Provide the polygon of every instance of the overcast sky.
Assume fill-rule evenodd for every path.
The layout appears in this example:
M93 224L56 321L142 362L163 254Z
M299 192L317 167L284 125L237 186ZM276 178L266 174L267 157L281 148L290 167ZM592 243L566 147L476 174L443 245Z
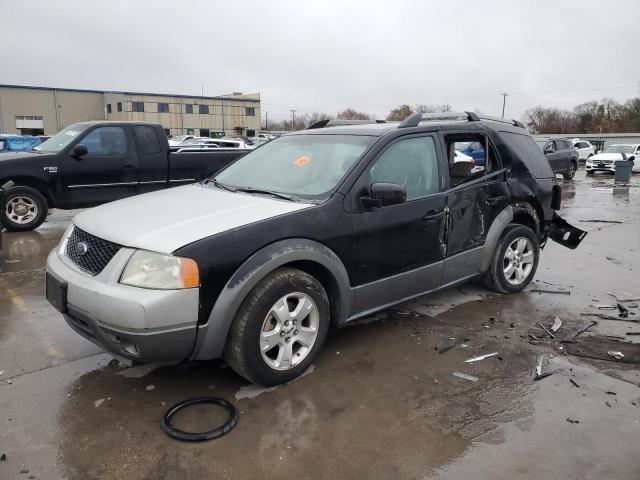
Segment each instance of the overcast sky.
M397 104L448 103L456 109L478 109L488 114L500 114L503 90L508 92L506 116L520 118L525 109L539 105L567 108L591 99L607 96L621 100L640 95L640 0L561 1L441 1L363 0L284 1L106 0L2 0L0 15L0 83L200 95L202 85L207 96L237 91L261 93L263 114L268 110L270 119L285 119L293 107L300 113L318 111L332 114L349 106L382 117Z

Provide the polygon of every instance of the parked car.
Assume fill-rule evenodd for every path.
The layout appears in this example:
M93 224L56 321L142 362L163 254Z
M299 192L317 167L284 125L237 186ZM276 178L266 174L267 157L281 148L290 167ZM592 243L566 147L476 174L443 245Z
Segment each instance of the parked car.
M170 153L165 133L161 125L132 122L85 122L71 125L38 146L33 151L0 154L0 184L12 179L16 185L6 193L1 212L5 227L9 230L30 230L39 226L45 219L49 208L71 209L96 205L134 195L186 184L206 178L249 151L245 148L200 150L193 152Z
M578 161L585 161L589 158L595 154L595 147L590 143L586 141L578 139L573 139L572 144L574 148L578 151Z
M567 139L555 138L543 138L537 137L535 141L548 160L555 174L561 174L565 180L572 180L578 168L578 152L573 146L571 141Z
M196 138L194 135L179 135L168 139L168 142L169 146L177 146L189 140Z
M195 360L222 357L242 376L258 384L272 385L290 381L304 372L318 355L330 327L340 326L399 302L477 277L498 292L520 292L534 277L541 251L549 238L575 249L586 233L569 225L557 215L561 192L548 162L520 122L481 118L471 112L446 116L464 121L431 121L428 115L415 114L398 124L355 125L299 131L268 142L201 183L124 199L77 214L47 263L46 295L74 331L118 356L140 362ZM486 170L472 174L470 162L455 162L454 144L459 141L478 141L488 146Z
M640 144L617 144L606 147L602 152L595 155L588 159L585 165L586 174L591 175L598 171L615 173L615 161L624 159L625 158L634 160L632 172L640 172Z
M465 142L458 145L458 147L460 152L474 159L475 165L480 166L484 166L485 162L484 154L484 149L479 142Z

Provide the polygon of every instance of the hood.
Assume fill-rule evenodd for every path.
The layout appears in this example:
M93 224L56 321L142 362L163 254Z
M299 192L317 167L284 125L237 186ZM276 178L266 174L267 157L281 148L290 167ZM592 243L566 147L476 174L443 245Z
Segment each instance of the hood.
M107 204L82 212L74 218L73 223L88 233L124 246L149 250L164 253L170 253L183 246L201 239L229 230L270 218L307 208L314 205L270 198L264 196L229 192L198 184L194 184L150 193L132 197Z
M0 162L7 161L15 161L33 159L35 158L40 159L44 159L50 157L55 157L57 154L50 154L38 153L34 151L22 152L16 152L12 151L10 152L0 152Z
M596 155L595 155L590 158L591 161L602 160L622 160L623 158L621 153L600 153ZM627 155L628 158L631 155Z

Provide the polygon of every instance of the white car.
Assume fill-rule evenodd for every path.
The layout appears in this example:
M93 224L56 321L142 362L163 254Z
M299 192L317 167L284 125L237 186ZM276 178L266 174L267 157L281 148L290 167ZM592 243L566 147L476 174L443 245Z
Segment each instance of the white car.
M577 150L579 155L578 160L586 160L595 154L595 148L593 145L586 141L581 140L576 138L572 142L573 147Z
M180 135L172 138L168 139L168 142L170 146L174 146L179 145L189 140L196 138L194 135Z
M627 158L635 157L632 172L640 172L640 144L619 144L607 146L600 154L591 156L585 163L585 169L588 176L598 171L611 172L615 172L615 161L619 160L623 160L623 152Z

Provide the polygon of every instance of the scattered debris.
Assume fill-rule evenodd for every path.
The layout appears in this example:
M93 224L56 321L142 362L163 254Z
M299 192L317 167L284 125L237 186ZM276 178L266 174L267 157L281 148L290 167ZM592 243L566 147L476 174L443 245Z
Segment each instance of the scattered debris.
M596 308L603 310L613 310L617 309L617 306L615 305L601 305Z
M6 461L7 459L7 458L6 454L2 454L1 456L0 454L0 461Z
M559 317L556 316L553 324L551 327L551 331L555 333L556 332L559 330L562 325L562 322Z
M609 403L611 402L605 401L605 404L610 408L612 408L612 405Z
M21 469L19 473L22 474L28 474L29 472L29 470L27 469Z
M624 263L619 260L613 257L611 257L607 256L606 259L616 265L621 265Z
M602 336L591 336L583 338L578 342L572 343L567 343L567 353L577 356L610 361L616 361L633 364L640 364L640 344L607 339Z
M619 312L619 317L624 318L628 318L629 314L629 310L624 306L620 303L618 301L617 306L617 307L620 313Z
M627 302L640 301L640 297L638 297L632 298L630 293L626 292L620 292L617 294L611 292L607 292L607 294L613 297L619 302Z
M612 357L617 358L615 359L620 360L624 358L624 354L622 352L618 351L608 351L607 354Z
M573 342L576 337L582 333L585 332L598 323L599 322L590 322L586 320L582 320L578 325L576 329L566 334L560 341L566 343Z
M624 222L612 220L592 219L589 219L591 220L579 220L579 222L588 223L603 223L620 224Z
M609 395L615 395L613 396L617 395L616 392L610 391L609 391L604 392Z
M570 381L575 387L580 388L580 387L574 380L570 378L569 381L570 379Z
M8 379L6 380L7 384L11 385L12 384L12 380L10 379Z
M465 363L473 363L493 356L498 355L499 352L494 352L492 353L483 355L469 359L465 360Z
M580 315L583 316L593 316L601 318L607 320L628 321L631 322L640 323L640 319L632 318L622 318L614 316L601 313L581 312Z
M626 332L626 335L631 336L636 335L640 335L640 332Z
M540 374L535 377L534 376L534 381L537 381L546 378L559 372L563 370L561 369L557 369L552 371L551 371Z
M441 354L445 353L458 345L458 343L453 343L448 345L447 345L439 349L438 348L438 353Z
M94 402L94 407L97 408L106 400L103 398L99 399Z
M553 294L561 294L570 295L571 291L559 290L558 290L538 289L531 289L530 292L544 293Z
M439 384L439 380L437 378L433 378L433 383L434 385L438 385Z
M580 423L579 420L573 419L569 417L565 419L567 420L566 421L573 424L578 424Z
M148 391L153 391L155 389L155 385L149 385L145 387L145 390Z
M555 335L541 323L539 322L536 323L550 336L550 337L555 339Z
M0 375L3 375L4 374L4 370L0 370Z
M454 372L453 375L459 378L475 382L479 380L478 378L464 373L458 372Z

